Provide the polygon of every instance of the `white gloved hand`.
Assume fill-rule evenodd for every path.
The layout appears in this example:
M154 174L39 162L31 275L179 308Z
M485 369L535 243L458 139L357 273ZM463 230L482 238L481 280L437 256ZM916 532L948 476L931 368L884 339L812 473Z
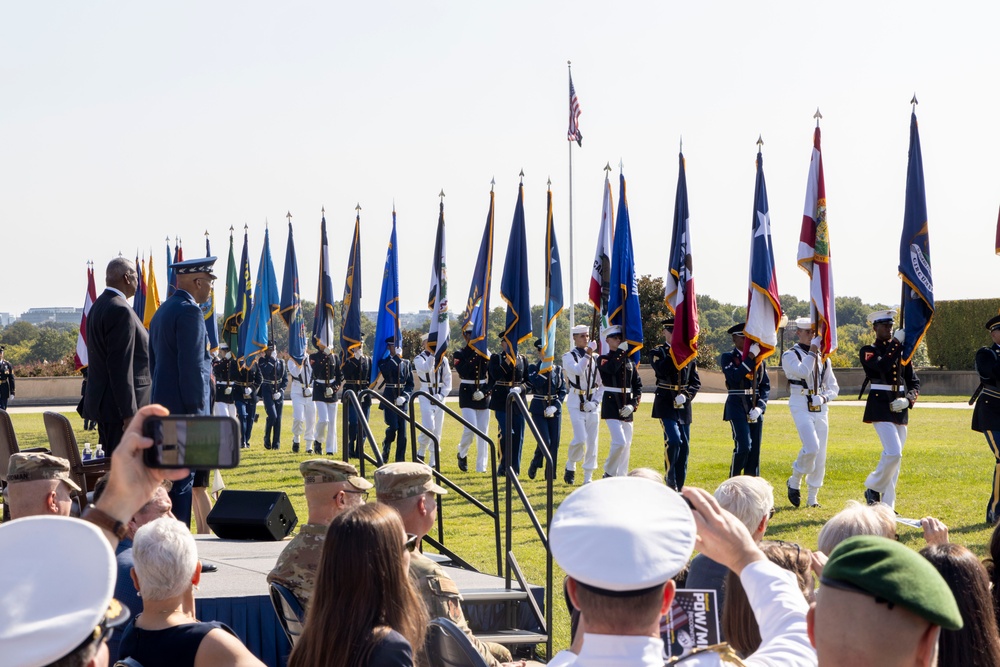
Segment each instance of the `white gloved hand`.
M332 354L333 350L329 347L325 347L322 352L323 354L328 356Z
M905 344L905 331L902 329L896 329L894 333L893 332L893 336L900 344Z
M354 350L353 355L354 359L361 359L362 357L362 351L360 347L359 347Z
M622 419L626 419L630 417L634 412L634 408L630 405L625 405L620 411L619 413Z
M232 387L226 387L225 391L224 389L224 394L227 395L231 395L232 391Z
M900 397L893 400L890 404L890 410L893 412L901 412L909 407L910 404L908 399L904 397Z
M476 390L472 395L473 400L476 401L480 401L484 399L485 398L485 394L481 391L480 390Z
M583 411L589 413L595 412L597 408L598 404L593 401L588 401L583 404Z
M760 417L762 413L762 409L758 407L753 407L748 413L748 420L756 420Z
M543 414L545 418L551 418L555 416L557 410L556 406L549 406L544 409Z
M749 354L755 357L759 355L761 350L760 346L756 343L753 343L749 348Z
M401 347L397 347L396 346L395 351L396 356L401 356L402 354L402 349Z
M510 388L510 393L511 393L519 395L523 392L520 386L515 386Z
M674 400L675 407L683 406L687 401L687 397L683 394L677 394Z
M311 388L305 388L303 393L305 397L312 397L313 393L313 389Z
M272 394L272 399L276 401L281 399L283 395L281 391L277 391Z
M822 338L818 336L815 336L811 341L811 346L813 346L819 349L823 348L822 347Z
M245 387L244 390L244 396L250 396L252 393L252 389L248 387Z
M813 395L809 397L812 405L815 406L821 406L824 402L824 398L820 395Z
M331 397L334 393L334 391L332 387L328 387L325 389L324 396L327 397Z
M402 407L402 406L406 404L406 397L404 396L399 396L395 401L396 406Z
M592 340L593 341L589 341L586 347L587 350L592 352L597 350L597 342Z

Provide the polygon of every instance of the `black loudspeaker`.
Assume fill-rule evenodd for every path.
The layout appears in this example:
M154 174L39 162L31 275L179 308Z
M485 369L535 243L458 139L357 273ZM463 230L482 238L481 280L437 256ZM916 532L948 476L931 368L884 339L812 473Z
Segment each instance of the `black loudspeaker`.
M297 517L286 493L278 491L227 490L222 491L219 498L206 519L211 529L219 538L240 540L277 541L281 540L289 534L297 524Z

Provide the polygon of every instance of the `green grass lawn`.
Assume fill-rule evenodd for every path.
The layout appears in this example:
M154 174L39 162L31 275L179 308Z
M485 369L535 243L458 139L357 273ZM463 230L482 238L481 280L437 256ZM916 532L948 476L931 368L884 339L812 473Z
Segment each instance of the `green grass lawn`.
M903 517L920 518L932 514L948 524L953 539L983 557L992 530L984 522L994 462L982 435L970 430L971 412L952 409L917 409L911 413L908 439L904 452L896 509ZM861 422L862 407L836 406L832 409L826 481L819 498L822 508L792 509L785 496L785 482L800 445L787 406L775 404L765 415L761 474L774 485L776 512L766 536L794 542L813 548L821 525L849 500L863 501L864 478L875 467L881 449L872 427ZM263 410L254 431L251 450L243 450L240 468L223 472L228 489L285 490L303 523L307 515L297 463L307 457L290 453L291 409L286 405L281 451L263 450ZM728 476L732 447L729 426L721 420L722 406L695 402L688 484L712 490ZM447 546L484 572L496 571L492 522L455 494L442 501ZM456 450L462 427L450 420L444 428L441 472L491 507L491 488L488 476L457 471ZM544 553L524 512L514 509L514 551L530 581L543 584L545 573ZM631 457L631 467L647 466L662 471L662 433L644 404L636 421ZM14 427L21 447L46 446L46 437L41 414L13 414ZM523 460L523 483L544 522L544 482L527 480L526 469L535 445L526 442ZM555 649L568 645L568 617L558 591L555 597ZM899 525L900 541L916 549L923 543L920 531ZM380 438L384 428L380 411L372 409L372 431ZM556 504L570 491L559 476L555 489ZM600 438L600 462L607 455L608 434L602 427ZM563 451L572 431L567 415L563 417ZM96 432L77 431L78 443L96 440ZM67 415L78 429L83 424L76 413ZM364 473L371 480L373 470L369 464ZM561 582L562 572L556 567L556 581ZM501 486L501 516L503 512L503 490Z

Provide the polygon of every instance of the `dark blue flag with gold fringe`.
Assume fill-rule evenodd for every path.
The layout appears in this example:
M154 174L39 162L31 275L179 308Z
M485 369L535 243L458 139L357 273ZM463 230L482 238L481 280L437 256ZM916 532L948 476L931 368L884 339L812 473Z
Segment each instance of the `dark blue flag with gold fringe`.
M909 364L933 319L935 308L929 242L928 221L921 150L915 111L911 116L909 152L906 185L905 211L899 251L899 274L903 282L901 310L902 326L906 334L901 360L903 364Z
M562 270L557 241L555 236L551 186L547 192L547 217L545 241L545 258L546 263L545 282L545 290L546 294L544 307L541 339L543 343L542 357L539 372L544 373L550 372L554 364L556 340L556 327L557 319L563 309L563 295Z
M637 365L639 361L638 351L643 347L642 324L634 262L634 255L626 193L626 182L622 173L620 175L620 190L616 224L612 248L609 304L609 325L620 325L623 338L628 347L627 353Z
M246 359L248 352L249 315L253 307L252 288L253 284L249 261L248 228L245 224L244 240L240 265L239 285L237 292L237 302L236 311L238 332L237 337L237 348L234 353L241 367L246 367Z
M488 214L466 305L461 319L463 331L470 330L469 345L482 357L488 359L487 325L489 314L493 252L494 210L494 193L491 188Z
M343 295L342 306L341 345L343 351L342 363L346 363L356 349L362 347L361 315L360 304L362 296L361 257L360 224L360 204L358 210L349 256Z
M324 210L321 222L321 241L318 290L313 325L312 340L317 349L321 351L328 347L332 347L334 343L334 319L335 315L332 276L329 260L329 244Z
M288 329L288 355L301 365L305 358L306 342L305 323L301 305L301 293L291 219L289 212L288 233L280 306L280 314Z
M383 276L372 356L371 382L375 382L379 375L378 366L380 361L389 355L386 343L386 339L393 338L396 345L401 347L402 343L399 321L399 281L396 226L396 213L393 209L393 218L392 229L388 246Z
M269 244L269 231L266 227L264 241L258 270L252 309L249 318L249 342L247 355L244 362L246 366L254 366L258 360L266 355L271 333L271 318L280 311L280 297Z
M501 339L508 343L507 357L513 364L520 343L530 338L532 334L528 273L527 250L523 196L523 182L518 188L518 195L508 243L500 290L501 298L507 303L505 326Z

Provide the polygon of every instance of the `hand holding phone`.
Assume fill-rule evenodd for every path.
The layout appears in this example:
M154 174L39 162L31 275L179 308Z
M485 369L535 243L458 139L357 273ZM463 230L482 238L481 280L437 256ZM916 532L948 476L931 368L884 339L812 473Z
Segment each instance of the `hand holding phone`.
M239 453L242 438L240 424L232 417L192 415L169 415L148 418L143 425L143 434L153 440L153 445L144 451L144 461L149 468L186 468L194 470L227 469L238 467Z

